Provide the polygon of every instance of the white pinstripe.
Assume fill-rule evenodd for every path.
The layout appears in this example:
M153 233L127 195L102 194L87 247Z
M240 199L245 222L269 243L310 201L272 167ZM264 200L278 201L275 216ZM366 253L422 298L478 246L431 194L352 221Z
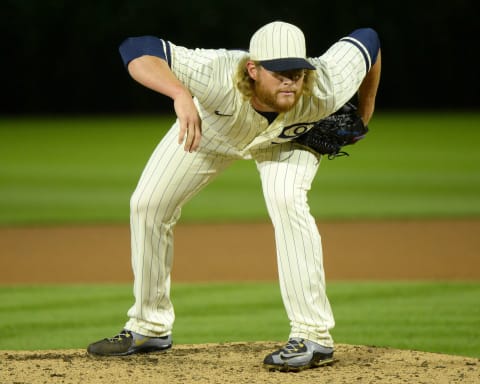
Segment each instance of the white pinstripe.
M329 347L334 345L328 330L334 326L333 315L326 295L321 240L315 221L309 210L307 195L319 165L318 156L289 142L293 138L282 135L286 127L300 123L314 122L338 109L355 94L365 74L365 62L359 49L348 42L337 42L322 57L309 59L317 68L318 79L312 97L302 97L291 111L280 114L271 125L244 100L234 86L232 78L238 61L245 54L239 51L188 49L170 44L172 55L172 71L192 92L202 120L203 138L198 152L188 153L177 143L178 125L174 125L157 147L144 170L131 200L132 267L135 275L134 292L136 300L128 312L129 319L125 328L147 336L162 336L171 333L175 316L170 299L170 274L173 257L173 228L180 216L182 206L193 196L236 159L254 159L257 163L268 211L275 229L279 277L283 301L291 324L291 337L302 337Z

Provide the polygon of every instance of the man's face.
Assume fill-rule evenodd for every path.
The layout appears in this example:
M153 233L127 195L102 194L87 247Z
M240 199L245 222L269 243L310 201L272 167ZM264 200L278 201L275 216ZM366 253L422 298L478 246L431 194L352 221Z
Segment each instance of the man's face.
M254 68L249 68L249 72L251 76L255 81L254 87L254 95L252 98L252 105L257 109L261 111L286 112L290 110L294 107L301 96L303 89L305 70L294 70L282 72L271 72L256 64Z

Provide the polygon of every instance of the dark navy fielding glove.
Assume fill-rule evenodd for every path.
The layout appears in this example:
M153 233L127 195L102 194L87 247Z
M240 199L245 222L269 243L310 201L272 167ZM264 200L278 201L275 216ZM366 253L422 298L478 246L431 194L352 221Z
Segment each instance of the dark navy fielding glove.
M294 141L313 150L318 153L324 155L328 155L329 160L339 156L348 156L347 152L342 151L342 147L354 144L365 136L368 131L368 127L364 125L357 113L357 108L351 103L347 103L343 107L333 114L319 121L308 131L295 139Z

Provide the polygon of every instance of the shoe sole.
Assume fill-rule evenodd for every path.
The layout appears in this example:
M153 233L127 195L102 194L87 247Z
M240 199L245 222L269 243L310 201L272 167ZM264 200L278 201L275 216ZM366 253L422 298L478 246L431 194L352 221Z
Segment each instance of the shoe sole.
M330 358L323 359L319 361L313 361L305 365L301 366L291 366L286 363L282 365L264 364L264 368L271 372L275 371L286 372L299 372L307 369L311 369L319 367L331 365L337 361L337 360L332 357Z
M97 353L87 350L88 354L89 354L96 357L116 357L127 356L135 354L143 354L155 352L164 352L172 348L172 343L171 345L163 347L157 347L141 348L128 350L125 352L119 353L115 353L103 354Z

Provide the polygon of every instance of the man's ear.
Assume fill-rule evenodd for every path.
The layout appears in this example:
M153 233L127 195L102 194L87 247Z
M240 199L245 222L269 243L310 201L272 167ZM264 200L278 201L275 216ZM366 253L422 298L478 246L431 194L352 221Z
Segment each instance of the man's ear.
M246 62L246 68L249 75L252 79L256 81L258 76L258 68L254 62L250 60Z

